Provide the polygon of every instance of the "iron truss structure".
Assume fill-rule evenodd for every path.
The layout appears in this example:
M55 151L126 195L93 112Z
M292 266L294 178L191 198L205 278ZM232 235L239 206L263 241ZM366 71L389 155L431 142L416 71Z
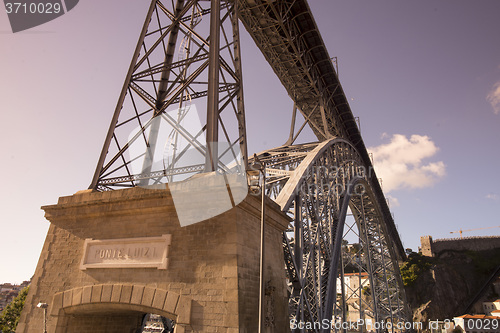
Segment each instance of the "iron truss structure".
M243 172L248 166L240 48L239 21L246 28L294 102L290 134L284 145L259 154L259 158L266 166L266 193L293 219L283 236L284 264L288 278L290 320L304 323L345 323L359 318L368 322L393 324L391 328L361 326L357 330L397 331L395 323L410 320L398 265L405 255L396 227L333 64L316 25L306 0L152 0L111 123L90 188L99 191L178 181L199 173L232 171ZM318 143L296 144L297 137L307 124L318 138ZM292 332L330 332L330 328L319 327L305 328L296 327ZM301 113L305 121L300 127L295 125L297 112ZM332 331L346 331L345 326L333 326Z
M361 321L366 325L354 326L360 331L375 329L383 331L382 326L389 327L388 331L402 331L395 327L404 327L410 317L406 302L395 249L375 196L369 182L369 175L373 170L365 166L361 157L353 145L344 139L334 138L322 142L274 148L258 154L259 161L266 164L266 195L273 199L293 219L283 237L283 244L288 281L290 315L292 332L320 332L343 331L347 328L341 324ZM325 323L325 319L329 323L328 327L312 325L316 323ZM354 240L356 247L349 248L349 243ZM348 283L352 279L358 279L359 283ZM348 215L352 216L353 221L349 222Z
M120 95L90 188L101 191L175 181L197 173L224 170L230 162L237 161L243 169L246 164L246 135L241 74L241 61L238 30L237 3L222 1L175 0L166 2L152 1Z

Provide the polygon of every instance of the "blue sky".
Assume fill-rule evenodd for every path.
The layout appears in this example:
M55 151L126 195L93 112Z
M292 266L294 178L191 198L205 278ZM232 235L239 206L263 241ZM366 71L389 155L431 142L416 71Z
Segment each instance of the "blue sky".
M388 196L404 245L417 250L420 236L431 235L435 238L453 237L450 231L499 226L500 190L499 164L500 122L500 19L500 2L496 0L468 1L461 0L377 1L348 0L341 1L311 0L310 5L331 57L338 57L339 75L355 116L360 117L363 139L374 154L375 166ZM148 1L82 1L69 13L51 22L24 32L12 34L5 12L0 12L0 120L2 127L0 138L2 185L1 198L0 282L21 282L33 275L48 227L39 206L56 203L59 196L70 195L89 186L104 139L148 6ZM288 136L292 102L246 32L242 32L243 67L249 148L250 154L283 144ZM499 235L500 227L464 233L464 235ZM305 141L314 139L309 131L301 138Z

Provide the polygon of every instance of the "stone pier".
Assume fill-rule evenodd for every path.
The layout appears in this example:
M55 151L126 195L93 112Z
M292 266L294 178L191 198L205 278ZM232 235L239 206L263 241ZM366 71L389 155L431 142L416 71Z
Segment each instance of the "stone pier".
M89 332L96 333L135 333L140 328L143 316L147 313L154 313L175 320L175 333L192 332L257 332L259 281L260 197L248 196L237 206L216 217L185 227L180 227L170 191L164 185L163 189L134 188L107 192L82 191L72 196L61 197L56 205L42 207L51 223L16 333L39 333L43 327L43 310L36 307L39 302L47 303L47 333ZM289 328L282 242L282 233L290 220L270 199L266 204L265 271L266 281L265 312L266 332L288 332Z

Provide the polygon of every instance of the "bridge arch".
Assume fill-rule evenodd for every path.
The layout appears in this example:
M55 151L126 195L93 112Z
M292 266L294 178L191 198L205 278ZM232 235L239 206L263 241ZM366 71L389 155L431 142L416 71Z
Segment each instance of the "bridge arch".
M275 200L286 213L293 219L283 237L285 264L289 281L289 303L290 319L295 322L320 323L324 320L346 322L354 320L351 315L357 309L360 319L368 318L374 322L402 322L410 319L406 306L404 291L392 238L370 181L374 174L372 167L365 165L361 156L352 144L340 137L321 142L275 148L260 154L259 159L266 163L267 188L265 193ZM350 288L345 282L347 277L355 277L359 280L357 287ZM322 327L313 327L310 332L322 332ZM348 239L347 234L352 231L356 239ZM347 247L356 245L356 252ZM293 332L302 332L298 326ZM348 216L353 222L347 222Z
M148 313L153 313L168 318L181 325L190 325L191 299L171 291L159 288L134 284L99 284L69 289L55 294L51 304L50 315L58 317L55 332L63 333L90 331L98 333L103 332L135 332L141 327L144 315Z

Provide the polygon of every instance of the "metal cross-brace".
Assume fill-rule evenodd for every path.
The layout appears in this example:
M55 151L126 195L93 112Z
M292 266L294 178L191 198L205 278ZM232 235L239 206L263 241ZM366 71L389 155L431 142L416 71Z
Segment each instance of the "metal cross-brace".
M151 4L118 101L90 188L101 191L118 188L169 182L201 172L208 172L229 168L228 164L236 162L243 170L246 166L247 157L245 118L244 114L238 15L238 2L222 0L201 1L195 0L182 0L163 2L159 0L153 0Z
M258 155L259 159L266 164L268 184L266 191L293 220L283 237L285 264L289 282L289 307L291 323L324 323L324 319L334 325L353 321L350 312L359 312L358 319L369 319L374 323L390 322L394 325L388 332L396 332L397 323L406 323L411 319L407 305L394 249L399 239L394 239L388 231L387 225L369 181L370 169L365 166L357 150L346 140L335 138L318 143L279 147ZM343 282L347 271L360 280L354 288ZM326 332L323 327L303 330L296 328L293 332ZM349 250L347 244L354 234L357 246L356 251ZM352 213L354 222L347 221L348 207ZM360 332L374 327L362 326ZM333 331L343 331L333 327ZM379 332L384 330L375 328Z

